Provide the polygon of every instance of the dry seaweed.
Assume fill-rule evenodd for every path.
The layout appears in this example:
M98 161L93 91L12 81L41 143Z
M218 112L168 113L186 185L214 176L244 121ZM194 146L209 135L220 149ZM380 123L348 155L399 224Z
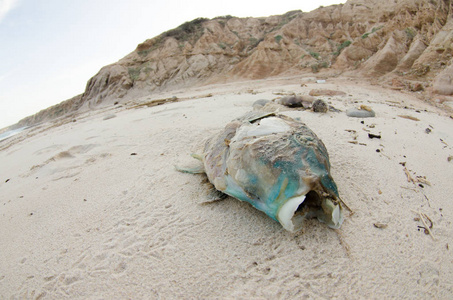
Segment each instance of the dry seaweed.
M409 115L398 115L398 117L399 117L415 121L421 121L417 118Z
M424 229L426 234L428 234L433 238L431 239L436 240L431 230L432 229L434 224L432 220L426 214L419 211L412 210L412 212L413 212L419 215L419 218L418 218L413 219L417 221L421 220L424 226L419 226L419 228L423 228ZM429 222L429 225L426 223Z
M384 223L376 222L377 223L373 223L374 227L381 229L384 229L388 227L388 224Z

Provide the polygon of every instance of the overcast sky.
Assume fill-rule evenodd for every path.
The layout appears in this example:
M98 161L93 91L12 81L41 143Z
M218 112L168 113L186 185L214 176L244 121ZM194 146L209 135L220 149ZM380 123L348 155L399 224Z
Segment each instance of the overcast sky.
M15 123L20 119L79 94L83 92L89 78L96 74L102 66L115 62L134 50L138 44L163 32L176 27L185 22L200 17L211 18L224 15L260 17L284 13L291 10L311 11L322 5L326 6L346 2L339 0L302 0L256 1L230 0L226 1L200 0L59 0L0 0L0 129Z

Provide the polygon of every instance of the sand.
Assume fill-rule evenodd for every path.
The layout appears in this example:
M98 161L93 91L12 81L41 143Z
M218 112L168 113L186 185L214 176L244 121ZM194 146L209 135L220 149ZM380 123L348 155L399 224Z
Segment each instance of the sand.
M453 299L453 200L453 161L447 161L453 154L453 121L448 114L417 99L415 94L400 92L345 79L330 79L324 84L309 82L301 87L301 77L217 85L136 99L136 103L175 96L185 100L152 107L142 106L135 109L133 103L98 110L28 129L0 143L0 298L41 299L233 299L325 299L426 298ZM317 113L292 109L281 112L292 117L300 117L324 142L329 152L333 175L343 199L354 213L345 210L345 221L340 229L334 230L315 220L308 220L301 232L288 233L279 224L248 204L232 198L202 205L207 187L205 176L177 173L173 166L192 163L190 155L206 137L220 130L231 120L250 110L254 101L260 99L274 99L285 93L307 93L316 87L346 92L345 96L320 97L342 112ZM376 117L364 119L346 117L345 110L364 104L376 111ZM419 211L432 221L431 235L425 233ZM371 139L369 133L382 137Z

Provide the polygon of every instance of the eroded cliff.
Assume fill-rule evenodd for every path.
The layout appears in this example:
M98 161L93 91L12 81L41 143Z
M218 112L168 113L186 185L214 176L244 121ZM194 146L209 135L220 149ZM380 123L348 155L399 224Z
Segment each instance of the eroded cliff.
M427 88L436 93L449 96L453 94L453 79L451 62L453 53L453 31L452 4L450 0L349 0L345 4L319 8L311 12L292 11L282 15L259 18L239 18L227 16L210 19L196 19L139 44L135 50L118 62L104 67L88 81L85 91L79 99L73 101L73 110L111 104L150 94L157 91L245 79L257 79L273 76L323 72L336 75L341 74L387 80L397 77L402 82L418 82L418 90Z

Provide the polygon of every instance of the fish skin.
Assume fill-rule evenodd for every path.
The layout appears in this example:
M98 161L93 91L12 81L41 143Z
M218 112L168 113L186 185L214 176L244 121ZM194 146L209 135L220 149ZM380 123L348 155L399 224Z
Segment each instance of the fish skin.
M289 224L279 213L281 209L289 200L305 195L311 191L315 192L317 196L309 198L297 198L307 203L302 204L302 212L296 212L304 217L316 217L332 228L338 228L343 220L337 187L330 173L330 164L326 147L320 139L303 123L283 115L271 114L263 114L259 112L251 112L231 122L223 130L206 141L201 157L207 177L217 190L241 200L249 203L283 225L285 229L292 231L300 229L301 225L293 226L294 217Z

